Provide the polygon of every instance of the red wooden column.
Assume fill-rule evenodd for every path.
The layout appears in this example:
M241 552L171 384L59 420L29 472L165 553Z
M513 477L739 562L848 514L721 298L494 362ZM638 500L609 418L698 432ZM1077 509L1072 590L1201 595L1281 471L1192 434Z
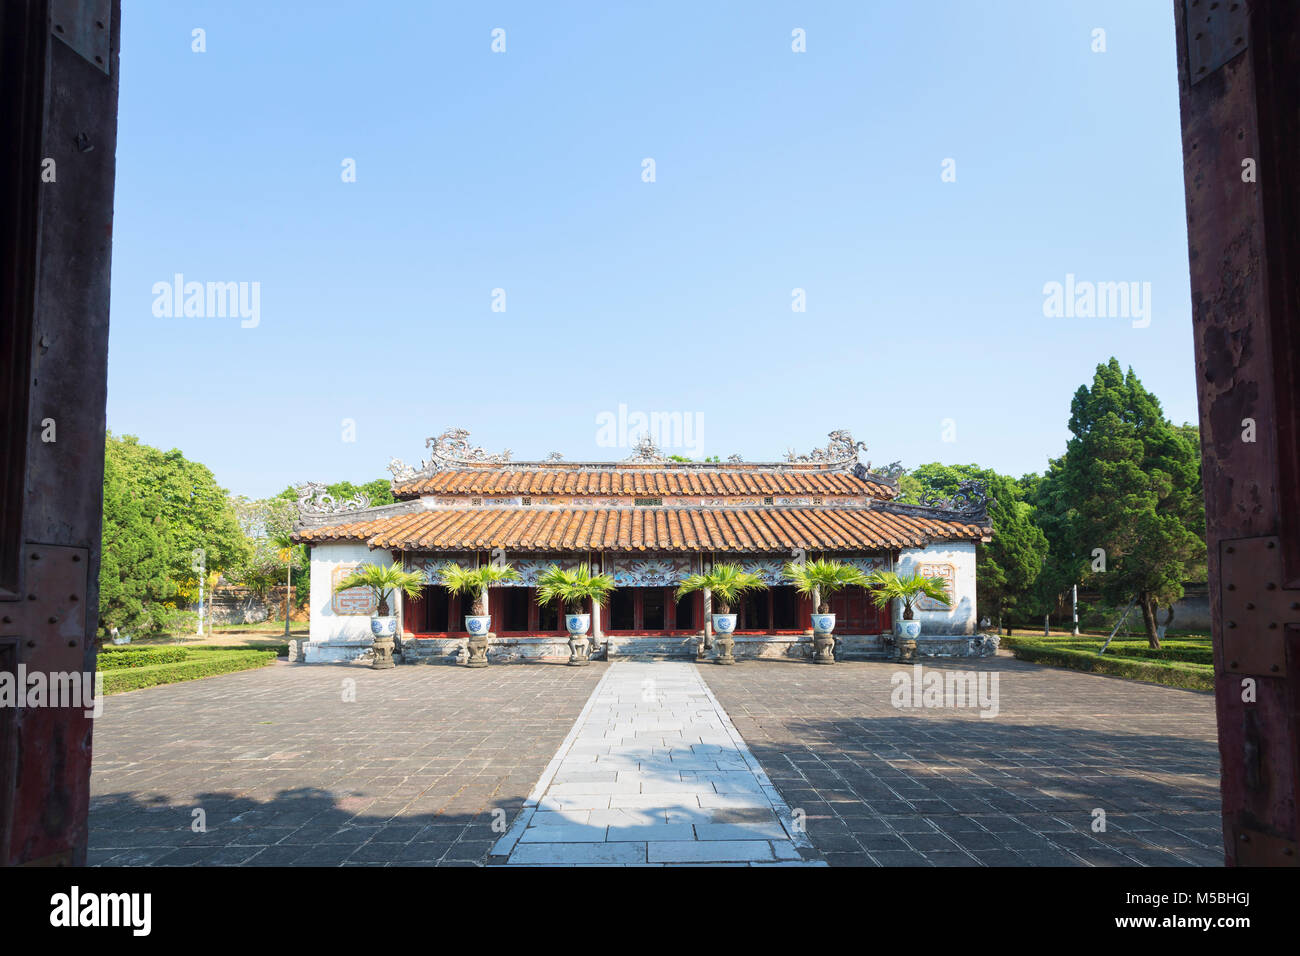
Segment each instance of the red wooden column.
M1300 482L1296 432L1300 426L1300 343L1297 332L1300 279L1300 91L1300 5L1293 0L1175 0L1189 251L1209 555L1226 858L1230 865L1298 865L1296 791L1300 770Z

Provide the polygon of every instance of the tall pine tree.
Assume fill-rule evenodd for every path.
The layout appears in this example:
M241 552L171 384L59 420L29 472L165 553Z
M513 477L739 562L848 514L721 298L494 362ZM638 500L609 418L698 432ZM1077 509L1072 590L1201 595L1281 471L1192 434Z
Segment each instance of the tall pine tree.
M1049 541L1051 558L1044 570L1043 585L1060 590L1075 581L1095 586L1112 605L1136 599L1151 646L1157 647L1156 608L1182 597L1182 583L1205 558L1205 544L1197 530L1203 527L1203 503L1200 498L1199 453L1185 431L1172 425L1164 416L1158 400L1144 388L1131 368L1125 374L1114 357L1098 367L1091 387L1081 386L1072 400L1069 427L1072 435L1063 458L1055 460L1035 491L1039 519Z

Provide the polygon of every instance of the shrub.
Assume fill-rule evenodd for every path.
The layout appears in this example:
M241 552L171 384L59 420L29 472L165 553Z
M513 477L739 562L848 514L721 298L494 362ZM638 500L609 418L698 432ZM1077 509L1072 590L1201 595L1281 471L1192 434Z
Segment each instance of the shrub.
M189 650L183 647L165 646L144 646L135 648L127 647L102 648L98 656L98 669L105 671L126 668L135 668L160 664L174 663L186 660L189 656Z
M103 694L113 694L158 685L191 680L260 667L273 662L276 656L273 651L248 650L204 649L212 652L199 654L187 660L101 670L103 677ZM191 649L181 648L185 653Z
M1178 688L1207 691L1214 689L1214 672L1211 665L1164 660L1140 660L1130 655L1111 656L1109 647L1106 655L1099 655L1093 650L1081 650L1063 647L1057 642L1009 637L1003 637L1002 646L1010 648L1017 659L1087 672L1135 679Z

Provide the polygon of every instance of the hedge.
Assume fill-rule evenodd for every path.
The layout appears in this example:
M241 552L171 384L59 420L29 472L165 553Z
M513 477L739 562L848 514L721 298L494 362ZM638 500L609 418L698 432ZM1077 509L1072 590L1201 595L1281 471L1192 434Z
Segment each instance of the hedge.
M190 653L188 648L171 646L142 646L134 648L102 648L98 656L98 666L102 671L149 666L157 664L175 663L189 659Z
M106 669L101 667L104 694L112 694L147 687L202 678L264 666L274 661L277 655L273 651L236 649L232 650L204 648L206 652L178 662L162 663ZM180 648L186 652L199 649Z
M186 649L208 653L234 650L252 650L273 652L277 656L288 656L288 643L278 643L276 644L248 644L223 646L219 645L208 645L194 646Z
M1084 651L1065 648L1039 640L1035 641L1012 637L1003 637L1001 645L1010 648L1017 659L1087 672L1142 680L1166 686L1195 690L1214 690L1214 673L1213 666L1177 661L1138 660L1131 656L1115 656L1098 654L1094 651Z
M1146 640L1139 642L1113 642L1106 650L1106 655L1149 659L1153 661L1177 661L1209 665L1213 665L1213 651L1209 643L1165 641L1160 649L1150 648ZM1050 640L1038 642L1053 648L1098 653L1103 645L1101 641Z

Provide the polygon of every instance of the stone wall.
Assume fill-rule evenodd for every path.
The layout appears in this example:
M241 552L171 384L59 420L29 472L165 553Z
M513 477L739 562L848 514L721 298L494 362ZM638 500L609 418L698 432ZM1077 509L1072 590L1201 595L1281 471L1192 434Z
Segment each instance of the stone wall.
M272 588L265 600L258 598L250 588L230 585L218 585L205 598L207 620L212 625L231 625L260 623L273 616L279 619L283 612L285 587ZM305 610L296 609L290 620L304 620L306 616ZM197 604L192 609L197 610Z
M568 661L570 654L567 638L559 636L516 638L491 635L487 655L490 663L512 663L532 661ZM401 662L407 664L462 664L468 657L467 638L421 638L403 637L401 644Z

